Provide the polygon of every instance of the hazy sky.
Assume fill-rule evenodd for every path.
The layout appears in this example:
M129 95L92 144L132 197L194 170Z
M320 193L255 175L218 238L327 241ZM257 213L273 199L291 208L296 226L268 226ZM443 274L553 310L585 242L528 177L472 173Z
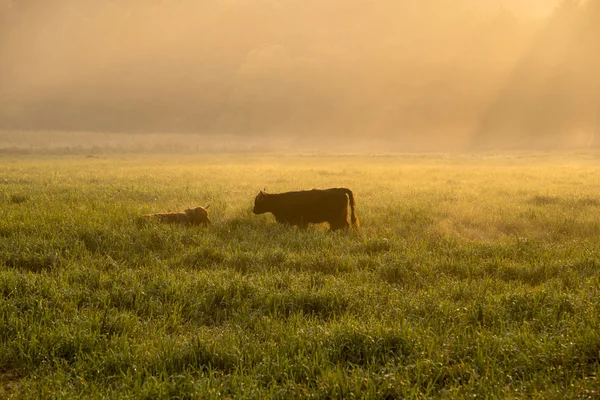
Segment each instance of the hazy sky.
M206 0L123 0L119 1L41 0L0 0L0 129L28 129L221 133L249 134L330 135L396 137L409 144L423 137L464 140L494 118L485 118L514 81L514 72L527 70L523 63L540 52L531 49L545 46L551 31L563 36L565 23L551 19L557 2L550 0ZM571 43L554 46L556 51L567 51ZM562 53L553 57L551 64L560 64Z

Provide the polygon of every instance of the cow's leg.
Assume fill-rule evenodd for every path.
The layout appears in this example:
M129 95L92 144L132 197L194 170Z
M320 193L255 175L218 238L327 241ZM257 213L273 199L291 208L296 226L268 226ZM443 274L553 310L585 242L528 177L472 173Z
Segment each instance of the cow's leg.
M332 214L335 216L332 220L328 221L330 225L330 230L335 231L341 229L347 229L351 226L348 221L347 208L345 205L344 208L336 211Z
M339 219L334 221L329 221L330 229L331 231L335 231L341 229L347 229L351 226L350 225L347 220L343 219Z
M300 229L307 230L309 224L307 223L303 217L300 217L297 224Z

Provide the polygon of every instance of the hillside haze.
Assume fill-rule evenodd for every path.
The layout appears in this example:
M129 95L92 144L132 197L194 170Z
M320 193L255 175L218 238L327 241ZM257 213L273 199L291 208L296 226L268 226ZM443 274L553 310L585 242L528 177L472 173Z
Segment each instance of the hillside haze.
M0 0L0 129L155 133L170 132L253 137L328 138L334 140L391 140L403 149L584 147L596 145L600 104L599 58L593 44L600 25L599 0L589 2L436 0L419 1L397 0L258 0L158 1L82 2L73 0L31 1Z

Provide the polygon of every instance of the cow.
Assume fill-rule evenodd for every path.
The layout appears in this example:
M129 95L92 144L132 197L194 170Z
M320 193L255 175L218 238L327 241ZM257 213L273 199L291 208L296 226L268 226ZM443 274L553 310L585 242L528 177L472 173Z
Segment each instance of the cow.
M212 223L208 216L207 210L210 205L203 207L198 207L184 210L184 212L168 213L147 214L142 216L144 218L155 218L162 222L186 224L197 225L203 224L208 225Z
M351 210L350 216L352 226L359 227L359 222L355 212L355 203L352 191L346 188L331 188L327 189L316 189L304 191L296 191L273 194L260 191L255 199L253 213L257 215L270 212L274 215L277 222L307 229L308 223L317 223L328 222L331 231L349 228L348 215L348 203Z

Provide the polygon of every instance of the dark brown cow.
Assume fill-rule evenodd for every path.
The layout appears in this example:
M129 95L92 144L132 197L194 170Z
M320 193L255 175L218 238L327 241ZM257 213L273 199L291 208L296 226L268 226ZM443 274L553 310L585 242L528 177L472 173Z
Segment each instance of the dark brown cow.
M305 228L311 223L317 223L328 222L332 231L349 228L348 217L348 203L351 207L351 225L358 228L359 222L354 209L355 205L352 191L346 188L331 188L322 190L316 189L305 191L297 191L274 194L268 194L263 191L256 195L253 212L259 215L270 211L275 217L277 222Z
M142 217L147 218L155 218L162 222L175 223L198 225L203 224L211 224L211 220L209 219L207 210L210 206L202 207L198 207L184 210L184 212L173 213L169 213L147 214Z

